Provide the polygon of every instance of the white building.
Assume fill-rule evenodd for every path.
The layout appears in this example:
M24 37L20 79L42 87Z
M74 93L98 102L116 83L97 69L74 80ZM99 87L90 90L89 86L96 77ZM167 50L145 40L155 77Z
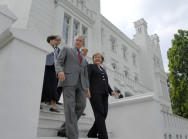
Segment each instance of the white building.
M0 62L6 65L0 70L3 78L0 79L0 88L1 94L4 101L0 102L0 106L3 110L7 111L6 107L2 106L9 99L8 97L12 96L11 92L20 92L19 96L23 96L22 92L26 91L31 87L26 85L20 90L10 90L9 84L16 86L14 82L10 83L8 82L12 76L16 79L20 77L20 83L17 87L24 83L27 69L36 75L35 79L32 75L28 82L36 89L29 92L36 91L34 96L28 95L40 103L40 94L37 95L42 89L43 68L36 68L32 70L32 66L24 61L18 65L16 59L21 59L26 55L21 55L26 50L29 54L26 59L35 65L36 60L38 66L43 65L45 60L45 54L49 53L46 42L46 37L53 34L63 36L61 46L73 47L73 39L76 34L84 34L86 38L86 46L89 50L87 60L92 63L91 56L96 52L100 52L104 55L105 60L103 65L107 70L111 87L115 90L119 89L126 98L120 101L114 101L111 97L110 112L109 120L115 118L113 114L114 111L120 112L122 116L126 117L128 108L131 110L132 104L138 104L133 108L136 110L134 116L137 115L138 109L142 110L143 117L155 125L152 130L149 126L145 130L154 134L150 136L142 136L137 137L127 133L117 136L117 130L109 126L109 129L113 130L115 137L125 138L126 137L142 139L187 139L188 135L188 121L172 114L171 105L166 81L168 77L164 71L159 42L159 38L156 34L152 35L148 35L147 30L147 22L143 19L134 22L136 33L133 40L131 40L101 14L100 9L100 0L14 0L0 0L1 5L7 4L8 8L1 6L0 11L0 22L2 26L0 32ZM142 130L143 121L130 120L134 126L141 125L136 131L139 132L138 135L142 135ZM10 69L24 65L24 70L18 74ZM151 106L142 104L151 100L157 104ZM33 127L37 125L38 117L34 115ZM37 114L38 103L31 109ZM4 117L6 117L6 113L0 116L0 120ZM125 125L121 124L119 129L124 129ZM37 129L33 129L31 135L35 134ZM14 52L20 56L8 54ZM20 128L20 132L27 129L28 128ZM7 135L3 134L6 139L9 139ZM17 124L13 117L12 122ZM127 108L125 111L121 112L123 108ZM5 119L3 124L8 124ZM20 101L15 102L22 105ZM147 108L152 112L148 113ZM9 91L10 95L5 95ZM15 74L19 77L14 77ZM92 111L88 110L89 114ZM129 126L125 128L128 130ZM28 47L25 47L26 43ZM38 49L36 51L34 47ZM16 15L15 17L12 13Z

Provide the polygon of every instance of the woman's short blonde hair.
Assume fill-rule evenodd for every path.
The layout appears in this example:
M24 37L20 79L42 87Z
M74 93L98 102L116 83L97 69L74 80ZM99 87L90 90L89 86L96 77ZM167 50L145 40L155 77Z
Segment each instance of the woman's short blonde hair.
M102 62L100 63L103 63L104 59L104 57L101 53L97 52L94 54L93 53L92 60L94 60L94 57L99 55L100 57L101 55Z

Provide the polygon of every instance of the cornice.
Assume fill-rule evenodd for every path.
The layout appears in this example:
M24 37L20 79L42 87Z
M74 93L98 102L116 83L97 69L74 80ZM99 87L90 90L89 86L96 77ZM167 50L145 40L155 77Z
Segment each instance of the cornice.
M96 13L93 11L89 9L85 6L74 0L55 0L56 6L56 8L59 4L61 6L69 12L76 16L80 15L78 16L80 16L90 24L93 25L95 23Z

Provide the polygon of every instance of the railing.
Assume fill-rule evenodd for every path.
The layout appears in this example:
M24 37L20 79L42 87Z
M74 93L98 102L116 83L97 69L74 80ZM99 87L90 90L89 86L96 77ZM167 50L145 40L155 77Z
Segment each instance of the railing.
M120 73L116 72L114 72L115 76L115 79L120 80L122 84L126 85L125 84L132 86L136 89L144 93L153 92L151 90L138 83L131 79Z
M161 111L163 123L163 127L166 129L175 131L174 130L174 129L179 130L187 130L188 128L188 119L186 119L182 117L172 114L162 111Z

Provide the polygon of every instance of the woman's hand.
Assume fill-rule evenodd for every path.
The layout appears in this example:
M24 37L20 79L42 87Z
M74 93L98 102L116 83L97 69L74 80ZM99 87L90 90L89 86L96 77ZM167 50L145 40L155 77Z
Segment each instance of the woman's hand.
M111 93L113 97L114 96L117 94L114 92Z
M60 72L59 71L58 76L59 81L64 81L65 79L65 77L64 72Z
M87 98L90 99L91 97L91 95L89 89L87 87Z

